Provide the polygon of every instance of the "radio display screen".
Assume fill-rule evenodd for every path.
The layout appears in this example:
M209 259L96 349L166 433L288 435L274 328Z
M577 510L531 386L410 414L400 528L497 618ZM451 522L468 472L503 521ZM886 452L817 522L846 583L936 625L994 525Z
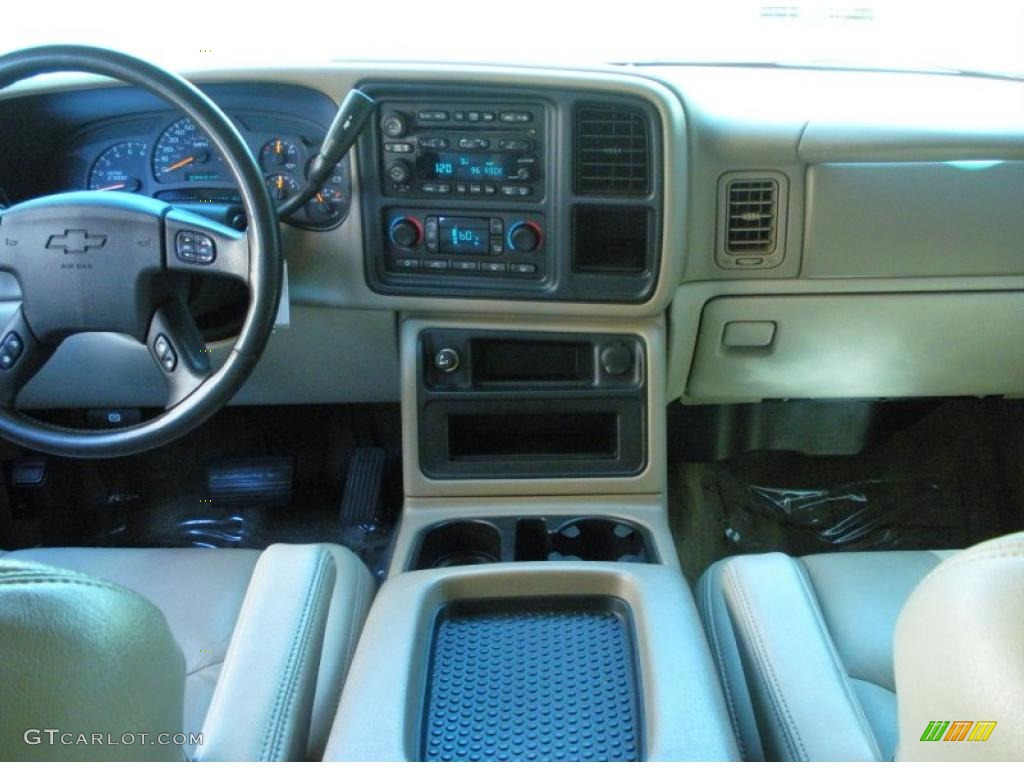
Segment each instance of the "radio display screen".
M418 164L421 177L425 179L442 181L499 182L508 178L510 166L510 156L505 154L484 154L449 152L425 153L419 157Z
M489 250L489 219L483 218L465 218L447 217L441 216L439 220L439 250L444 253L455 254L487 254Z

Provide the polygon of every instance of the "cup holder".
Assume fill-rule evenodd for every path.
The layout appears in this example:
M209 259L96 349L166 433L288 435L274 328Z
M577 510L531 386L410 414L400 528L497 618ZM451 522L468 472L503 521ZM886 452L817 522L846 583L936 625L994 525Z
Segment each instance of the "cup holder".
M415 561L414 570L454 566L487 564L502 561L501 547L502 537L500 530L493 524L477 520L467 520L444 523L428 531L423 538L421 547Z
M554 531L550 537L548 560L573 560L646 563L650 560L643 534L631 524L615 520L599 518L582 518L564 523Z
M412 570L502 562L591 561L634 563L658 563L648 532L641 527L619 519L604 517L532 516L449 521L433 527L420 536L420 545L412 558Z

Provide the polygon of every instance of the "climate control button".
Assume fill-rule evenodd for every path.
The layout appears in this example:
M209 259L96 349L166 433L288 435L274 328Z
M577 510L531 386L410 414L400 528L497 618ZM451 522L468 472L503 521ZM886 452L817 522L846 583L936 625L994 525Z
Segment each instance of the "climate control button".
M407 249L415 247L422 240L422 227L416 220L408 217L401 217L393 220L389 227L389 237L392 243L398 247Z
M518 221L509 228L507 236L507 241L510 251L520 253L532 253L540 246L542 234L540 228L532 222Z

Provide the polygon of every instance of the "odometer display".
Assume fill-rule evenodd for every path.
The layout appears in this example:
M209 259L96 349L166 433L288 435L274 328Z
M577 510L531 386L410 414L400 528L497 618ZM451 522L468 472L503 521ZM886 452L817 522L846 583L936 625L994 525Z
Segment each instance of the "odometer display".
M164 184L190 181L198 175L206 182L222 180L226 174L222 159L212 150L208 137L198 129L189 118L182 118L171 125L160 135L154 149L152 167L154 177L159 183Z

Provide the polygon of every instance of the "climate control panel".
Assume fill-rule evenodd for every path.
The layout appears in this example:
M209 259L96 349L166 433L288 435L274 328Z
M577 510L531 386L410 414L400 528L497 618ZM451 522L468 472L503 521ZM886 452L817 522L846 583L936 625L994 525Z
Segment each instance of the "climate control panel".
M387 247L386 270L392 274L425 274L469 278L513 278L542 281L549 273L545 237L545 217L541 212L473 211L444 212L432 210L396 208L386 211L384 236Z

